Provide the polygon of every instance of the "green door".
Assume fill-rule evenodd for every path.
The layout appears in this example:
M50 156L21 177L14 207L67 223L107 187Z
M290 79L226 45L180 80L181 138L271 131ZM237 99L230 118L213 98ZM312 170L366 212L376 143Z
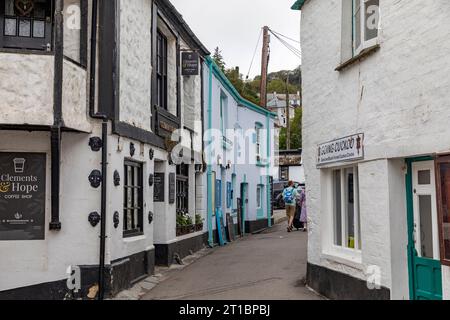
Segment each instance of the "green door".
M438 221L434 161L429 158L421 158L423 159L408 160L407 194L408 196L408 247L410 290L411 299L416 300L442 300L442 273L440 259L439 237L438 232Z

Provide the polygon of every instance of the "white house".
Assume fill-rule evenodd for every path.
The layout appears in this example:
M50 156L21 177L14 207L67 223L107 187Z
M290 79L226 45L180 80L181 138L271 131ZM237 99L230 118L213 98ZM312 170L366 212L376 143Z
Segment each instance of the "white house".
M450 299L450 203L448 199L450 188L450 133L448 125L450 118L450 61L447 54L450 47L450 2L442 0L431 1L349 0L298 0L293 8L301 10L301 39L303 51L303 159L305 167L309 217L308 286L331 298L344 299Z
M170 265L176 253L182 258L192 251L202 248L206 240L206 226L189 229L195 233L180 236L177 232L177 215L206 216L206 208L202 206L203 169L200 162L177 163L173 152L175 144L194 145L192 157L198 160L203 148L192 142L203 135L195 124L202 121L202 62L209 53L192 32L175 8L166 0L59 0L23 1L5 0L0 5L0 204L0 299L47 299L80 298L107 297L153 273L155 264ZM172 141L174 136L183 137Z
M204 72L205 102L205 156L207 165L207 175L204 180L207 187L207 221L209 233L209 243L212 245L217 242L217 215L222 216L221 224L229 228L226 218L228 213L242 233L251 233L273 225L271 198L271 190L274 165L273 160L274 146L275 142L273 136L275 114L242 98L237 91L222 72L212 60L208 58L205 63Z

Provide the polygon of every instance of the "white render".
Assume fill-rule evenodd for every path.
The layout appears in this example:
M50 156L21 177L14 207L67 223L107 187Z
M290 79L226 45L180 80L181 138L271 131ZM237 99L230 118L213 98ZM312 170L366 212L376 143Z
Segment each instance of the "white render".
M134 1L120 0L120 101L120 119L122 121L145 130L151 131L151 125L150 121L152 113L151 104L151 76L152 72L151 59L151 40L152 2L147 0L136 0Z
M93 119L89 116L88 104L89 94L89 71L71 60L77 60L78 34L65 29L65 52L70 59L63 59L63 95L62 108L64 127L74 131L62 132L61 155L60 218L62 226L61 231L50 231L48 226L51 220L51 156L50 131L1 131L0 152L38 152L47 154L46 182L45 241L0 241L0 252L8 259L0 259L0 292L8 290L64 280L68 277L66 273L68 266L98 266L100 251L100 224L93 228L87 219L91 212L101 212L101 188L95 189L90 186L88 176L94 169L101 170L102 152L93 152L89 146L89 138L102 136L101 120ZM108 149L106 223L106 266L126 263L131 255L155 250L155 244L169 244L193 237L203 236L203 231L180 237L176 237L176 204L169 204L168 179L170 173L176 173L176 165L169 165L167 151L153 145L129 138L121 137L112 132L112 123L108 121ZM120 5L120 116L120 121L140 129L151 132L151 42L152 0L125 1L121 0ZM23 54L1 52L0 57L0 74L3 79L0 84L0 124L23 126L33 125L49 127L53 126L54 54ZM129 238L123 237L124 203L124 160L135 160L143 165L143 235ZM201 121L201 74L185 79L181 78L181 127L188 121ZM206 218L206 187L203 182L203 173L196 173L194 165L189 166L189 214L193 217L197 212ZM159 18L159 25L169 38L169 95L169 111L176 116L177 100L177 54L175 37ZM149 175L156 172L165 172L166 179L164 203L153 203L154 187L148 184ZM116 169L121 178L120 186L114 186L113 177ZM113 225L114 212L119 212L119 224L116 229ZM189 104L188 120L183 116L184 103ZM135 145L136 153L130 156L130 143ZM180 37L183 49L190 49L189 45ZM150 211L154 214L152 223L147 222ZM154 158L150 159L150 149L154 150ZM66 0L66 7L76 1ZM181 143L190 145L185 138ZM195 151L201 153L201 147Z
M379 34L380 49L364 59L339 72L334 70L342 63L341 58L341 0L320 1L310 0L302 7L303 87L304 108L303 117L303 156L305 166L310 230L308 261L313 264L326 267L365 280L367 267L373 264L381 268L381 284L390 289L392 299L409 299L406 252L406 220L405 167L404 158L439 153L450 152L450 138L448 131L450 97L448 93L450 64L446 53L450 48L450 22L447 14L450 9L450 3L446 1L380 1L381 27ZM359 163L361 214L362 254L335 252L329 247L330 242L326 235L331 231L327 222L331 213L328 179L329 170L316 168L317 160L317 146L321 143L360 132L365 134L365 159ZM449 299L449 273L447 267L443 267L444 298ZM342 163L330 166L338 167L346 165Z

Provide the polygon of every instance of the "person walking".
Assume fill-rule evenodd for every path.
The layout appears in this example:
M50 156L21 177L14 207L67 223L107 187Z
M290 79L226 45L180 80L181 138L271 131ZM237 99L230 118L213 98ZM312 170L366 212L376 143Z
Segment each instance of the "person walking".
M306 191L304 188L300 187L299 188L297 194L298 203L300 207L301 212L300 215L300 221L303 225L302 231L304 231L304 233L307 229L307 216L306 197Z
M288 232L292 232L293 228L293 222L295 217L296 209L296 201L297 191L294 187L294 182L289 180L287 188L284 189L283 193L283 197L285 204L286 210L286 214L288 218L288 225L287 230Z

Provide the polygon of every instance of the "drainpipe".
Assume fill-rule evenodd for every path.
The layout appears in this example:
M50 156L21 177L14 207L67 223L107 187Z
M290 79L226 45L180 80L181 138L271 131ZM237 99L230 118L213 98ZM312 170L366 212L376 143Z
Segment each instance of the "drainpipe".
M214 246L213 234L212 225L212 218L213 214L212 201L213 194L212 193L212 173L211 158L211 154L209 151L207 155L208 160L207 171L207 212L208 222L209 246L212 247ZM206 61L208 62L209 70L208 109L207 113L208 115L207 136L207 140L210 144L211 142L212 114L212 89L213 67L211 61Z
M92 119L102 119L102 158L101 162L102 168L101 203L100 238L99 268L98 273L98 283L99 289L98 296L98 300L103 300L105 292L105 263L106 241L106 213L107 191L107 172L108 156L107 152L108 136L108 121L106 115L95 111L96 84L97 58L97 36L98 30L97 26L98 22L98 0L93 0L92 5L91 37L90 46L90 72L89 95L89 114Z
M107 147L108 137L108 123L105 121L103 121L102 126L102 139L103 143L102 152L102 176L101 199L101 215L100 248L100 252L99 275L99 294L98 299L103 301L105 289L104 291L105 259L106 237L106 212L107 190L107 165L108 157L107 153L108 149Z
M64 34L63 9L64 7L63 0L55 0L55 31L54 35L55 39L55 46L54 50L55 54L54 69L54 106L53 104L54 122L51 131L51 205L51 221L49 227L50 230L55 231L61 230L60 213L60 173L61 151L61 129L63 125L62 108L63 72L63 62Z

